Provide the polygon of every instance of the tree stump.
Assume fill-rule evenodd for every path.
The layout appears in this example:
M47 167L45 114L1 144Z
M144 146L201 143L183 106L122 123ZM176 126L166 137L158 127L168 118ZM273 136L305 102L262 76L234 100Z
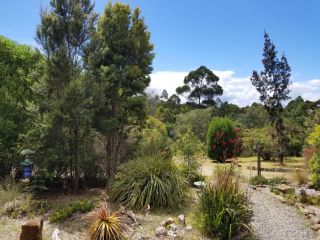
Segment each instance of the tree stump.
M42 218L38 219L35 219L30 221L21 226L22 231L20 235L20 240L42 240L43 221L43 219Z

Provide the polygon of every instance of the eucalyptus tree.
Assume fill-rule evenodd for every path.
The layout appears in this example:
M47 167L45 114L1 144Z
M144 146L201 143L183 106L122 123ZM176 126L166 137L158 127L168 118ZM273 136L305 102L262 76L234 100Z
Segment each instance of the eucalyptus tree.
M178 95L188 94L187 98L189 102L197 105L198 106L210 106L215 105L216 101L215 102L215 97L223 94L223 88L218 84L219 78L213 72L204 66L200 66L199 68L195 70L190 72L184 79L184 85L177 88L176 91Z

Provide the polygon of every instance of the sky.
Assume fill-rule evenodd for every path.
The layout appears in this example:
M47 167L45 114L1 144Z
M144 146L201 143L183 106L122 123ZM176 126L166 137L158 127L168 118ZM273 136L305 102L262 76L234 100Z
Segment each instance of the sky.
M261 63L264 31L268 32L280 55L284 52L292 69L291 97L296 97L300 95L304 98L310 100L319 100L320 90L320 1L315 0L185 0L120 0L133 8L140 7L151 35L151 40L154 45L155 58L153 62L153 70L150 88L159 91L167 89L169 94L173 94L177 86L182 85L183 79L190 71L204 65L212 70L219 78L224 91L222 99L243 106L248 105L258 100L258 94L251 84L250 79L253 70L262 70ZM0 0L0 34L18 42L35 46L35 30L40 21L40 8L45 8L49 6L49 0ZM95 0L95 11L101 14L108 1Z

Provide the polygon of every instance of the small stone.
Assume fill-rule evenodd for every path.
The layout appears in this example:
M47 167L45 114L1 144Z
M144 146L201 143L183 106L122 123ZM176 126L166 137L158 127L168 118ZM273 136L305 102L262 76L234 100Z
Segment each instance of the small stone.
M136 232L136 234L135 232L131 238L133 240L142 240L143 238L142 239L142 234L138 232Z
M187 230L185 231L190 231L194 228L190 225L187 225L185 229Z
M313 224L319 224L320 222L320 218L313 216L309 219L311 220Z
M320 224L314 224L311 228L313 229L311 230L318 231L320 228Z
M185 224L185 216L186 215L182 214L178 216L178 221L180 225L185 226L186 222Z
M161 226L159 228L158 226L155 230L155 234L157 237L162 236L166 236L167 235L167 231L165 227Z
M166 221L165 220L161 222L160 225L160 226L164 226L165 228L166 224Z
M177 235L174 231L170 230L167 232L167 235L172 237L176 237Z

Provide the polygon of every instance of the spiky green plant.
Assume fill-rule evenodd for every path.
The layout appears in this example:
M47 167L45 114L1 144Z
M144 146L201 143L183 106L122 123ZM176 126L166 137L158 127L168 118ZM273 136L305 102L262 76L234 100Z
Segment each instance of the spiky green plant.
M122 165L119 170L112 185L112 196L117 202L130 208L138 209L140 210L145 208L149 205L153 208L165 208L172 209L177 207L186 199L187 191L187 183L180 169L176 165L171 158L165 159L159 154L153 155L144 155L128 162Z
M241 190L238 177L235 173L232 167L231 168L217 169L214 182L206 186L200 194L200 207L199 205L201 224L204 231L207 235L214 237L218 237L221 239L230 239L235 233L244 228L249 229L249 223L252 216L252 212L248 206L248 197L246 193Z
M93 221L89 228L89 239L92 240L120 240L124 239L125 224L122 223L122 220L119 212L110 212L106 203L102 205L90 214L90 217Z

